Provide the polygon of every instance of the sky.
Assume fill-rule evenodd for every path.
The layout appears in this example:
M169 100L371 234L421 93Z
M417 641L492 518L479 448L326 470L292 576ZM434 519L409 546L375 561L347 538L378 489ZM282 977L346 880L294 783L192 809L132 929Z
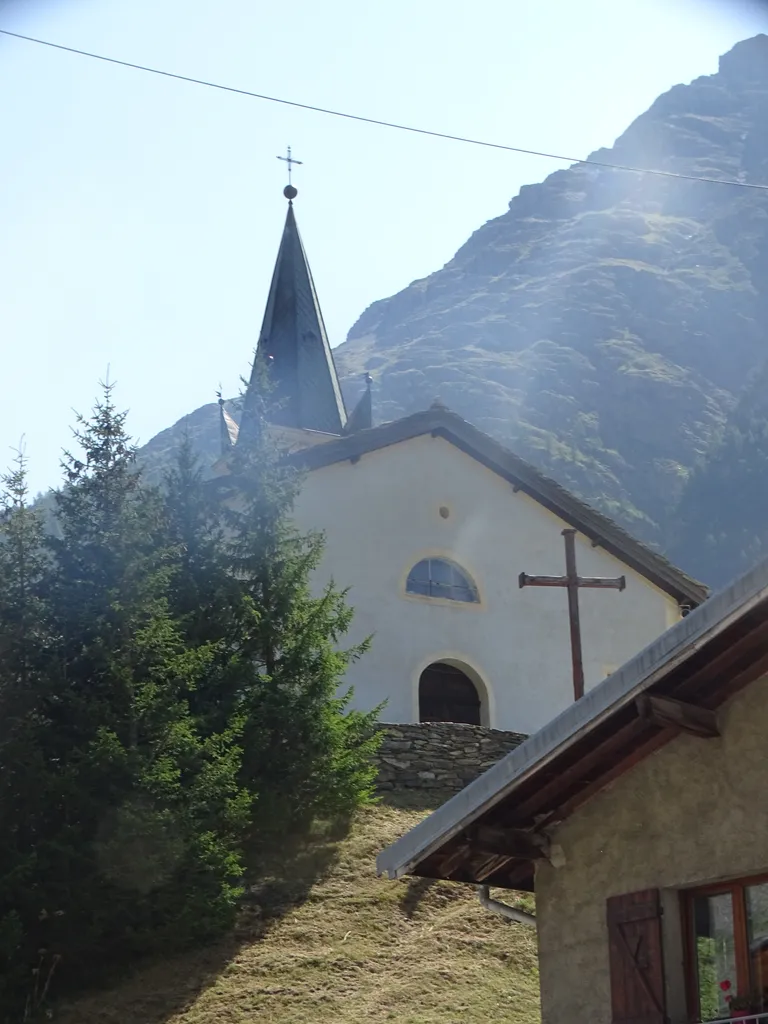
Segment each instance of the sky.
M249 370L285 214L285 166L275 158L291 145L296 158L297 214L332 344L339 344L367 306L443 266L472 232L504 210L522 185L541 180L565 164L367 125L189 84L0 36L0 356L2 360L0 467L9 464L23 437L33 493L58 484L61 449L70 446L74 411L88 412L108 372L134 437L141 443L223 391L233 397ZM580 157L611 143L663 90L717 70L717 58L739 40L768 29L768 0L487 0L482 4L443 0L253 2L249 0L0 0L0 27L108 56L270 95L448 133Z

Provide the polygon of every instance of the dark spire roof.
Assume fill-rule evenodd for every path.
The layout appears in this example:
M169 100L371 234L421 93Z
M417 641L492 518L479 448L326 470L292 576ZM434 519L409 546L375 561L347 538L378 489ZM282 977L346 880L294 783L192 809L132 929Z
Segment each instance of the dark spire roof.
M347 415L314 284L296 223L292 200L297 191L291 187L285 190L289 205L257 348L256 357L264 360L272 387L267 399L268 420L278 425L315 430L341 435L346 428ZM255 366L245 397L240 436L248 439L256 418L257 398L253 393L259 384L259 369Z
M353 410L350 415L346 427L346 433L349 434L365 429L370 429L373 425L372 410L372 397L371 392L372 376L367 372L364 376L366 385L366 389Z

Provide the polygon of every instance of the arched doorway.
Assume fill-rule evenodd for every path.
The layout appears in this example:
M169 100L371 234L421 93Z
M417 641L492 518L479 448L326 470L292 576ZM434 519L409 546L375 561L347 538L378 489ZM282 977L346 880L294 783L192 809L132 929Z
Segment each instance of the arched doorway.
M464 672L454 666L441 662L436 662L426 668L421 675L419 682L419 717L421 722L452 722L479 725L481 721L480 709L481 703L476 686Z

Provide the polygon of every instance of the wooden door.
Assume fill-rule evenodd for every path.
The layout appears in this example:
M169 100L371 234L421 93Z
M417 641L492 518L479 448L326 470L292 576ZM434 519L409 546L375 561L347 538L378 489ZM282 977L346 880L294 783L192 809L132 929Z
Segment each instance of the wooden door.
M660 892L656 888L609 898L607 904L612 1012L612 1024L666 1024L666 1009L662 945Z
M419 698L420 722L448 722L480 725L481 720L479 695L473 683L461 670L444 663L435 663L426 668L421 676L419 686Z

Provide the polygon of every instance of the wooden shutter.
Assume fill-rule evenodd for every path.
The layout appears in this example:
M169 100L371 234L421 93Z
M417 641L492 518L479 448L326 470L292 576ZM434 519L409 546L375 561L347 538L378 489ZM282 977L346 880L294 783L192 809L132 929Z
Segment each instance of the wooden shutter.
M666 1011L662 947L660 892L656 889L649 889L607 899L607 907L612 1013L613 1024L666 1024Z

